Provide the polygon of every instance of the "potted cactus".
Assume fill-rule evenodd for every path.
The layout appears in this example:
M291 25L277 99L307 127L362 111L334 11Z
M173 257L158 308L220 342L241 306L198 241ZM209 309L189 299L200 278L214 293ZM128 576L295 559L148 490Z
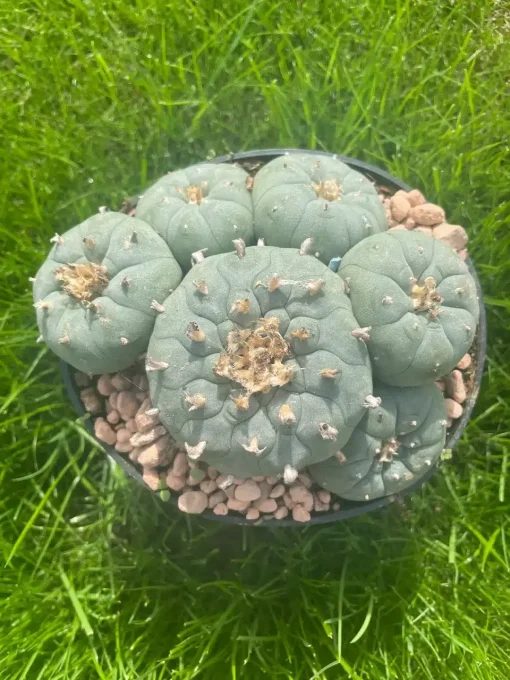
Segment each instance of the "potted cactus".
M330 521L374 509L419 486L432 472L443 453L458 438L474 404L483 363L484 320L476 274L466 263L466 236L462 227L447 224L443 208L426 202L423 195L374 168L327 154L291 151L247 153L169 173L147 190L128 215L104 210L54 240L52 250L34 280L34 297L41 337L61 359L64 377L76 408L90 412L94 434L131 475L185 512L236 522L280 524Z

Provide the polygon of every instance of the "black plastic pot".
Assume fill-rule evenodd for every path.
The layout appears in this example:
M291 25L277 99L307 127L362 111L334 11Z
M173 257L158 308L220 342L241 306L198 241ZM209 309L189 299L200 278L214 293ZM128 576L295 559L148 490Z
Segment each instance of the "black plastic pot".
M432 466L425 475L401 493L366 502L342 501L340 510L314 515L310 522L303 524L290 519L259 522L250 521L236 515L218 516L211 512L202 513L202 517L223 523L270 526L307 526L345 520L384 507L416 490L433 475L436 466ZM455 422L448 433L445 445L445 449L452 449L459 440L468 422L476 402L481 382L486 354L486 318L479 279L470 259L466 262L476 283L480 304L480 318L475 342L473 387L465 403L462 417ZM391 190L403 189L408 192L412 187L377 167L350 157L318 151L305 151L320 156L333 156L360 172L379 185L383 185ZM213 159L214 163L235 162L240 164L248 171L256 171L260 166L281 155L306 152L301 149L262 149L231 154ZM74 369L69 365L61 361L61 372L67 393L74 408L79 415L84 415L85 411L79 396L79 389L74 382ZM121 466L127 475L143 485L142 475L132 462L113 448L98 441L112 459ZM94 437L93 421L87 418L84 425ZM169 502L176 504L176 499L172 496Z

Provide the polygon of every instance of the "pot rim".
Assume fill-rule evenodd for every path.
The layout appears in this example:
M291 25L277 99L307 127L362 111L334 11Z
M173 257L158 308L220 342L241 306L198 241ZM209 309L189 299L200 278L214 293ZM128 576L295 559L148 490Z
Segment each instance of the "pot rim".
M217 516L210 510L197 516L202 518L227 524L272 527L304 527L341 521L383 508L417 490L432 477L437 470L439 460L419 479L401 492L365 502L349 501L340 498L340 510L313 515L310 521L303 523L290 519L253 521L237 515ZM272 148L244 151L216 157L209 162L216 163L264 163L277 157L297 153L302 153L336 158L378 183L383 183L396 190L410 191L412 187L379 167L352 157L323 151L294 148ZM466 263L476 285L480 308L480 316L475 341L475 369L472 389L464 405L463 413L450 430L445 443L444 450L451 450L459 441L465 429L478 398L485 363L487 344L487 333L486 316L480 280L469 256ZM93 423L94 417L84 419L84 426L101 447L124 471L132 479L147 488L137 467L127 458L108 445L95 439ZM79 397L79 390L74 379L74 368L60 359L60 369L66 392L75 411L81 416L88 415ZM171 496L169 503L177 507L177 496ZM162 491L152 491L158 496Z

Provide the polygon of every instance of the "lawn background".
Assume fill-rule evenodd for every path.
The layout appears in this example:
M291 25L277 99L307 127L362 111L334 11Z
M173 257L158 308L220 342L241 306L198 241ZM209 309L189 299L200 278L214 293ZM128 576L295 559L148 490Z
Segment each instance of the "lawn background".
M0 574L0 678L8 680L250 678L300 679L507 679L510 662L509 517L508 456L510 440L509 370L510 192L509 148L510 4L504 1L386 0L229 2L224 8L211 0L40 0L0 1L0 423L1 449L0 540L4 561ZM52 233L64 231L104 205L115 206L167 170L230 151L281 146L326 149L376 163L421 189L470 232L470 249L486 293L490 356L476 413L453 457L427 487L403 505L337 526L291 530L226 528L169 512L111 467L75 418L60 385L56 359L36 343L29 280L46 254Z

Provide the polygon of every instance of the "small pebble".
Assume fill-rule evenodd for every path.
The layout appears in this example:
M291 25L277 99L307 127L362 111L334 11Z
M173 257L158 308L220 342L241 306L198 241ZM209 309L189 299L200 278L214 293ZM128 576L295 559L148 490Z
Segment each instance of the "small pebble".
M124 421L134 417L137 412L139 407L139 403L136 398L132 391L123 390L119 392L117 397L116 408L119 412Z
M118 443L124 443L129 442L130 439L132 435L132 433L124 427L119 428L116 433L116 438Z
M313 495L306 487L301 484L293 484L289 489L289 494L293 502L298 504L302 504L307 510L311 510L313 506Z
M213 480L215 480L217 479L219 475L219 471L218 471L213 468L209 467L207 470L208 477Z
M292 517L294 521L301 522L306 522L310 521L311 517L310 512L306 510L302 505L296 505L292 510Z
M254 502L254 507L261 512L266 513L271 513L277 510L278 506L276 500L269 498L264 499L260 499Z
M166 429L161 425L155 427L148 431L143 433L135 432L131 438L131 443L135 446L144 446L150 444L161 437L167 433ZM126 426L129 430L130 421L126 422Z
M200 489L205 493L209 495L213 493L217 489L217 485L215 481L210 479L206 479L200 482Z
M97 381L96 388L99 393L103 396L108 396L114 392L116 388L112 385L109 374L102 374Z
M165 449L162 450L154 444L143 448L138 458L138 461L141 465L149 467L157 467L167 465L169 462Z
M227 496L224 491L220 490L213 492L209 497L208 504L210 508L214 508L217 504L222 503L227 500Z
M245 501L239 500L235 498L229 498L227 501L227 507L231 510L240 512L244 512L249 506L249 501Z
M314 497L313 510L317 512L323 512L327 511L331 508L330 507L329 503L325 503L321 501L318 497Z
M281 506L273 513L273 517L276 519L283 519L288 516L289 512L289 509L285 506Z
M467 249L462 249L457 252L458 256L464 261L466 261L468 257L468 253Z
M463 412L463 407L456 401L450 398L445 399L445 404L448 417L454 419L454 420L460 418Z
M273 487L269 494L270 499L271 498L278 498L282 496L285 492L285 488L284 484L277 484L277 485Z
M228 509L226 504L222 502L220 502L213 507L213 513L219 516L224 516L228 514Z
M112 409L116 410L117 408L117 400L118 394L119 393L115 392L108 397L108 403L111 408Z
M433 237L441 241L456 250L462 250L466 245L468 241L468 237L466 232L462 226L444 223L437 226L433 229Z
M423 194L417 189L413 189L407 193L407 199L412 207L426 203L426 200Z
M200 514L207 508L208 502L206 494L201 491L186 491L178 497L178 506L181 511L192 514Z
M80 397L84 407L86 411L94 415L101 413L103 410L103 404L102 400L97 393L94 388L90 387L86 387L80 391Z
M258 483L264 481L265 481L265 477L261 475L257 476L250 478L254 481Z
M178 452L175 456L172 468L173 473L178 476L184 476L187 474L189 467L187 457L184 452Z
M255 508L249 508L246 513L246 519L254 521L255 520L259 519L260 515L260 511Z
M423 226L431 226L443 223L445 219L445 212L440 206L430 203L424 203L412 207L410 211L409 216L415 220L418 225Z
M457 364L457 368L461 370L465 370L471 366L472 362L472 358L470 354L466 353L460 360Z
M323 503L328 504L331 502L331 493L324 489L320 489L322 490L317 491L317 496L319 500Z
M169 459L169 463L174 458L176 451L175 447L171 445L170 435L166 434L155 441L155 442L146 446L151 447L155 447L158 451L166 453Z
M128 442L122 443L117 442L115 445L116 452L117 451L121 453L128 453L133 450L134 447Z
M237 500L250 502L258 499L261 495L261 490L257 483L253 481L248 479L241 484L235 488L234 495Z
M111 424L115 425L115 424L119 423L120 419L120 414L115 409L111 409L113 410L110 410L106 417L107 421Z
M155 491L160 488L160 478L159 473L154 470L155 469L145 468L143 471L142 477L144 482L151 490Z
M409 217L405 219L403 223L406 228L406 229L410 230L415 228L416 227L416 223L414 219Z
M269 476L265 478L268 484L269 484L272 486L279 483L279 479L277 477L271 476Z
M135 416L135 421L137 428L138 432L144 432L160 424L159 417L158 415L148 415L144 412L138 412Z
M446 391L449 397L453 398L457 402L461 405L465 401L467 396L462 373L459 369L454 369L446 379Z
M411 205L407 197L406 193L400 190L393 195L390 200L391 213L393 217L397 222L401 222L407 217L409 212L411 208Z
M127 429L134 434L135 433L137 433L137 429L136 422L134 418L131 418L126 421L125 425L126 429Z
M111 427L109 423L103 418L96 418L94 422L94 432L96 437L100 440L104 442L109 445L114 445L117 439L117 436L115 432Z
M440 390L443 392L445 391L445 386L446 388L445 381L441 379L442 380L439 380L435 381L435 384L438 388Z
M332 507L333 511L339 511L341 506L340 507L340 503L336 502L335 502Z
M183 489L186 485L184 477L179 476L175 475L172 471L169 471L166 476L166 483L169 488L174 491L179 491Z
M402 230L406 230L406 228L405 226L401 224L396 224L398 225L392 226L386 231L391 232Z

